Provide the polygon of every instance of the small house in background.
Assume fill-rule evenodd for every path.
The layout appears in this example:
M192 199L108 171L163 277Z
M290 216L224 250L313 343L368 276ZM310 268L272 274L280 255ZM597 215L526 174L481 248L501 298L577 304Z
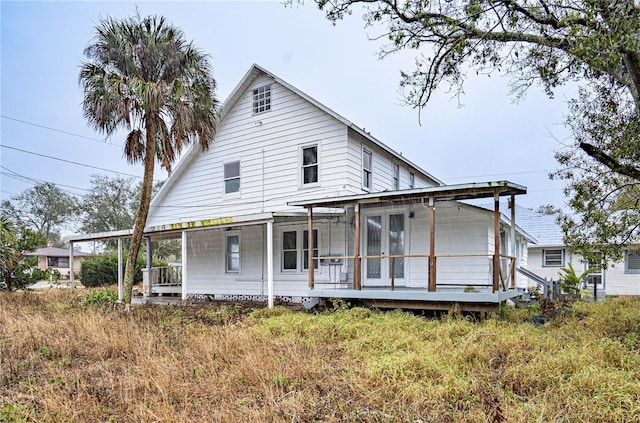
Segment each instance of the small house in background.
M563 238L563 231L557 221L557 217L552 214L539 213L519 206L517 212L519 217L518 224L531 235L535 238L536 242L529 246L527 269L531 272L549 280L558 280L560 276L560 269L571 263L575 270L579 274L590 268L601 268L601 263L589 263L579 254L573 252L569 246L565 245ZM594 293L594 287L599 300L607 296L640 296L640 250L629 249L625 252L623 262L609 262L607 268L591 273L587 279L587 290Z
M37 257L38 259L37 268L43 271L50 269L59 271L62 279L69 279L70 275L70 256L69 249L59 248L53 246L53 242L49 241L47 247L38 249L32 252L24 252L22 256L29 257ZM78 252L74 252L73 270L76 274L80 272L81 262L87 255L86 253Z
M149 264L152 240L181 239L182 251L180 266L145 269L143 291L147 296L169 294L214 300L301 303L309 307L327 298L355 299L374 306L448 310L454 303L467 310L488 310L522 294L528 280L516 275L516 267L526 264L528 236L515 226L515 208L509 209L509 218L500 213L500 198L506 197L515 205L515 196L527 193L525 187L505 181L447 185L358 126L262 67L253 65L220 109L217 136L206 153L195 146L185 154L151 203L145 231ZM122 239L132 236L129 228L108 233L68 236L70 244L118 238L121 258ZM463 202L480 198L493 199L494 208L487 210ZM119 276L122 295L122 261Z

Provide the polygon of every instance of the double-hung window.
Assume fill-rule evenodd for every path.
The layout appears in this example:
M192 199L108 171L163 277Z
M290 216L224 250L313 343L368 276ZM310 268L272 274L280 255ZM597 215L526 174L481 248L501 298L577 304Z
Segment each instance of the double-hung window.
M266 85L253 90L252 96L253 102L252 101L253 114L257 114L265 112L270 110L271 102L270 93L270 85Z
M226 236L226 257L225 261L226 265L226 273L240 273L240 238L237 234L235 235L230 235Z
M283 232L282 237L282 254L283 260L282 265L282 269L286 271L291 270L297 270L298 256L297 251L297 231L293 230L294 231L287 231Z
M596 269L592 272L590 272L586 279L587 283L591 285L595 284L600 285L602 284L602 278L603 274L602 267L603 267L602 258L601 254L596 254L592 259L587 261L586 264L587 269Z
M393 190L399 190L400 188L400 169L399 165L394 163L393 166L393 175L392 184Z
M624 272L628 274L633 274L640 273L640 251L633 251L629 250L625 252L625 263Z
M368 189L372 189L372 153L365 149L363 149L362 162L362 184L363 188Z
M240 161L233 161L235 162L225 163L224 166L224 178L225 192L226 194L231 193L239 192L240 188Z
M282 232L282 270L287 272L292 271L305 271L309 269L308 244L308 230L290 230ZM319 246L318 236L318 232L315 228L313 231L313 256L317 257L319 253L318 244ZM318 260L313 259L314 269L318 269Z
M564 266L565 262L565 249L544 249L543 252L543 267L560 267Z
M318 145L313 145L311 146L307 146L302 148L302 166L301 170L302 176L302 181L303 185L317 183L319 178L318 163Z
M409 175L409 188L411 189L415 188L415 175L412 171Z
M309 234L308 230L303 230L303 242L302 246L303 258L303 269L308 271L309 267L309 260L308 251L309 253L308 245L309 247L308 240L308 234ZM313 230L313 257L318 257L318 235L317 230ZM314 269L318 269L318 260L313 260Z

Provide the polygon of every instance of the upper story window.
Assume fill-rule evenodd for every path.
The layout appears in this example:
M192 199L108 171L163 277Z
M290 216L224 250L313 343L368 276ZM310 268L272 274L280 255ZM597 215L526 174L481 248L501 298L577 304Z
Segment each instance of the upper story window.
M409 188L411 189L415 188L415 175L412 171L409 175Z
M271 106L270 97L271 92L270 89L270 85L266 85L253 90L253 101L252 105L254 114L262 113L270 110L270 104Z
M400 169L399 165L394 163L393 166L393 175L392 184L393 190L399 190L400 188Z
M564 266L565 262L565 253L564 249L544 249L543 252L543 266L548 267L560 267Z
M224 175L225 193L232 193L239 192L240 188L240 161L233 161L235 162L225 163L224 166Z
M372 188L372 153L365 149L363 149L362 168L362 184L363 188L370 189Z
M302 183L306 184L318 183L318 148L317 144L312 146L304 147L302 149Z
M640 273L640 251L625 251L625 263L624 272L629 274Z
M239 235L228 235L226 238L226 273L238 273L240 270L240 239Z

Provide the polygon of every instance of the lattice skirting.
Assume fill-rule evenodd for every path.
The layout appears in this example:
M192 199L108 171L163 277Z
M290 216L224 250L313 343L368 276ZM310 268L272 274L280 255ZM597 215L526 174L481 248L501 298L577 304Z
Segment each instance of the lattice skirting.
M195 300L210 301L242 302L267 303L269 298L265 295L234 294L233 294L189 294L188 297ZM274 303L277 305L286 305L303 304L312 302L312 297L281 296L274 296Z

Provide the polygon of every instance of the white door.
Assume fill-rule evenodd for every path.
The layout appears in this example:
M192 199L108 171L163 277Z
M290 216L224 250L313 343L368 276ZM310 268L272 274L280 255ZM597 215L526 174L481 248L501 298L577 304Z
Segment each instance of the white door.
M364 255L369 256L378 256L401 255L405 254L405 223L406 219L404 213L379 212L366 215L364 225L365 232L364 243ZM401 257L393 258L364 258L364 286L390 286L393 273L395 286L405 286L405 259Z

